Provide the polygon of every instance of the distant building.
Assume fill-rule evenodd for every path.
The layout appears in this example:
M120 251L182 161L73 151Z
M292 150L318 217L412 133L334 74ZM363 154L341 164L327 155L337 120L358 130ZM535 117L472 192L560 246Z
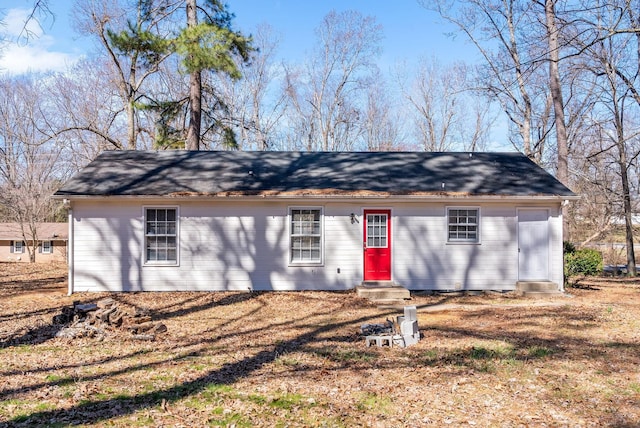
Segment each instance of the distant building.
M39 223L37 226L37 248L35 260L37 262L66 261L68 236L68 223ZM27 242L25 242L20 225L17 223L0 223L0 261L29 262L29 253L27 249ZM27 234L27 240L32 238Z

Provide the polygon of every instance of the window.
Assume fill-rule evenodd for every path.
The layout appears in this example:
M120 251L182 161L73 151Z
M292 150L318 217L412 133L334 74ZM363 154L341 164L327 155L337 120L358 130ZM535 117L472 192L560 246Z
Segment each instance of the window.
M13 244L13 253L24 253L24 241L14 241Z
M388 246L387 239L388 241L387 226L387 214L367 214L367 231L366 244L367 248L387 248Z
M149 264L177 264L178 260L177 247L177 208L145 208L145 262Z
M301 263L318 264L322 263L322 212L321 208L290 208L290 263Z
M41 253L46 254L51 254L52 252L52 242L50 241L43 241L41 245Z
M479 242L479 208L447 208L448 226L448 242Z

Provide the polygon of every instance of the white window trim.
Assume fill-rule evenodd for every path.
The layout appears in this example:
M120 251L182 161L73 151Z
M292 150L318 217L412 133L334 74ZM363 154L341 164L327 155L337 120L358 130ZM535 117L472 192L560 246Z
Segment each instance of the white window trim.
M289 206L287 209L287 222L288 226L287 230L288 236L287 255L288 265L297 267L302 266L324 266L324 241L325 237L324 220L324 206ZM291 214L292 210L320 210L320 261L296 261L292 260L292 221Z
M447 245L477 245L481 244L481 208L478 206L447 206L445 210L445 230L446 235L445 237ZM477 210L477 240L466 240L462 239L452 240L449 239L449 214L450 210Z
M52 244L51 246L52 241L50 240L43 240L41 243L41 249L42 249L41 253L44 254L52 254ZM47 249L45 251L45 243L47 243L49 244Z
M24 241L19 240L21 241L15 240L13 246L13 253L18 254L24 254L24 249L25 245ZM18 243L19 245L20 250L18 252Z
M143 266L167 266L174 267L180 265L180 207L172 205L151 205L142 207L142 246L141 244ZM176 209L176 261L147 261L147 237L146 233L147 211L149 209Z

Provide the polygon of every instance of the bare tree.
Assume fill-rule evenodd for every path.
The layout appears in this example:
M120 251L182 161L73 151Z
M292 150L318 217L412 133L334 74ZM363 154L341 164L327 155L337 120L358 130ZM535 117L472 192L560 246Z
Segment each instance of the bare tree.
M33 38L38 36L42 26L42 22L49 18L55 19L55 16L49 6L49 0L33 0L28 13L22 24L21 31L17 34L16 41L19 43L28 43ZM3 25L5 17L0 9L0 27ZM32 24L35 24L35 32ZM2 35L0 35L0 41L2 41Z
M282 65L274 63L274 58L278 47L279 41L271 27L265 24L259 26L253 35L253 39L255 50L252 54L249 63L241 63L240 69L243 79L234 79L224 75L216 75L210 76L212 86L217 87L222 103L227 109L225 115L219 115L216 121L233 130L237 140L237 148L245 150L262 150L277 149L279 145L278 126L284 114L286 103L286 95L279 85L284 73Z
M594 152L591 157L607 156L615 159L619 181L618 195L625 224L625 229L628 273L632 276L636 275L633 222L634 205L633 196L637 194L637 190L632 188L633 182L637 180L634 173L637 169L637 160L640 155L640 49L640 27L638 19L638 12L640 5L637 1L623 0L612 0L608 2L599 3L594 7L583 10L572 37L572 42L581 55L583 68L591 72L592 77L600 89L598 99L594 108L593 122L598 131L602 148Z
M363 113L362 123L364 143L361 145L369 151L389 151L406 149L405 142L406 138L402 127L403 123L401 109L393 105L385 80L381 73L376 73L372 79L377 83L369 87L367 93L366 106Z
M548 102L548 90L542 85L535 85L538 81L549 82L541 68L540 55L547 51L534 41L542 41L539 35L539 24L533 9L534 3L514 0L437 0L433 2L420 1L425 7L437 11L444 19L457 27L474 45L484 60L479 72L479 87L499 102L515 131L511 133L512 141L515 147L537 162L542 162L547 134L543 126L545 122Z
M481 97L473 91L466 64L460 62L449 66L443 66L438 60L422 58L419 63L417 71L410 85L406 83L406 78L398 71L398 79L402 92L410 107L410 115L414 118L416 137L425 151L445 151L453 149L474 151L485 144L488 137L491 122L489 113L491 109L488 100Z
M167 2L148 0L113 0L108 2L99 0L77 0L74 10L76 25L80 33L96 37L110 63L108 69L113 73L109 81L115 85L122 103L127 125L127 144L123 147L134 151L138 146L138 110L145 96L143 88L145 81L158 71L161 64L169 54L169 31L163 23L176 7Z
M38 243L37 224L52 217L54 204L49 197L66 175L60 169L59 159L63 150L59 141L50 139L48 125L46 117L54 112L47 111L46 92L40 75L12 78L3 78L0 82L0 202L9 220L19 223L30 261L34 263Z
M293 129L298 129L298 138L304 142L304 147L308 150L349 150L362 132L360 123L362 106L357 94L371 84L370 76L375 67L374 60L380 52L380 42L383 30L373 17L366 17L355 11L347 11L339 13L334 11L326 15L316 32L318 42L314 55L300 72L289 68L286 73L285 86L288 96Z
M106 59L100 57L81 61L66 73L53 76L48 80L46 88L48 99L56 108L56 114L48 118L55 137L63 138L71 154L70 161L76 170L80 169L104 150L127 149L123 142L127 140L130 131L129 124L125 119L123 113L125 109L121 99L116 76L113 72L111 63ZM150 126L144 111L137 111L137 127L136 134L143 134L146 138L136 138L139 146L150 148L152 137L145 133L145 129Z
M566 124L564 111L565 107L560 76L559 64L560 62L560 36L557 23L556 8L557 0L545 0L544 5L549 57L549 72L550 92L554 108L557 157L557 168L556 177L563 183L569 185L568 168L568 144Z

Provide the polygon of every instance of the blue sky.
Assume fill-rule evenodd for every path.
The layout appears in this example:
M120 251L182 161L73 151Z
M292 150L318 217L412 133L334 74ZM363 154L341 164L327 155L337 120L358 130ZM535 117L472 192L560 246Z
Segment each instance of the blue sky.
M364 15L374 16L383 29L383 51L378 63L380 70L387 75L398 63L405 62L410 66L415 65L420 57L433 57L443 63L451 63L459 59L471 63L478 61L478 54L462 35L449 37L455 28L442 22L438 15L422 7L416 0L227 0L228 8L235 14L234 27L248 34L254 33L257 25L268 23L280 37L278 59L287 63L299 63L313 49L315 38L314 30L318 27L325 15L331 11L357 10ZM0 0L0 12L4 17L0 33L6 41L0 45L0 74L7 73L17 74L29 71L64 71L77 60L90 51L93 42L79 37L72 28L69 16L74 0L50 0L50 7L56 18L45 17L40 28L34 23L30 28L35 37L17 44L12 42L23 28L24 22L34 0ZM494 142L493 148L503 150L511 150L506 140L506 125L501 122L494 126L493 133L499 142Z
M423 8L416 0L317 0L313 1L297 0L227 0L228 7L236 16L234 22L235 28L251 34L258 24L267 23L281 36L279 55L282 60L289 62L298 62L312 49L314 41L314 30L326 14L332 10L340 11L352 9L375 17L384 30L383 52L378 64L384 72L399 61L413 62L421 56L435 57L445 62L460 60L473 61L477 55L462 36L454 39L445 35L453 28L442 23L436 14ZM91 43L76 36L68 20L73 1L51 0L50 5L56 19L48 17L43 21L41 30L34 25L30 28L37 36L22 44L5 43L0 56L0 69L15 73L23 72L29 69L36 71L55 70L60 71L89 51ZM17 35L26 17L26 11L33 5L33 0L3 0L0 9L5 16L4 25L0 30L11 39Z

